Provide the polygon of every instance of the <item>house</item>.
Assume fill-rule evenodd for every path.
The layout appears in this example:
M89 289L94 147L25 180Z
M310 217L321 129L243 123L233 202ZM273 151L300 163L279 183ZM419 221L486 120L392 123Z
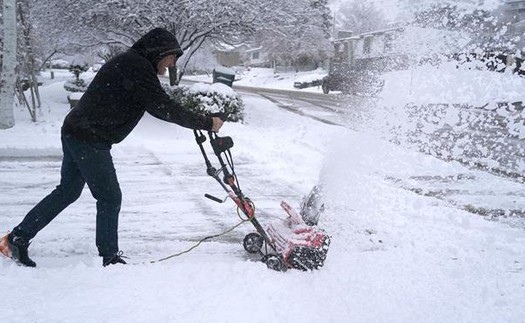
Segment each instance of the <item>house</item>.
M259 67L268 67L270 64L268 56L268 53L264 52L263 47L258 46L260 47L251 48L246 50L244 54L244 56L245 60L244 65L248 66Z
M213 51L218 63L223 66L227 67L238 66L243 65L243 60L244 52L246 49L247 45L242 44L240 45L221 45L220 47Z
M227 45L222 45L221 48L215 50L214 53L217 60L219 64L226 67L241 66L264 67L270 66L268 58L268 54L264 51L262 47L258 46L253 47L252 45L246 44L241 44L233 46Z
M465 32L408 26L402 26L355 35L345 33L343 38L339 38L334 41L335 56L330 65L330 70L346 68L351 70L373 72L404 69L413 64L438 63L443 60L457 60L459 64L472 61L479 61L489 70L502 72L510 68L512 72L521 75L525 74L525 69L522 68L523 58L502 48L494 48L475 53L464 51L471 39L469 34ZM519 2L520 7L516 6L515 10L525 12L525 1L513 1L514 5Z
M316 69L321 63L310 60L303 60L298 64L294 63L291 59L286 60L273 56L265 50L262 46L247 44L240 44L242 45L230 46L221 46L221 48L214 51L214 54L219 64L226 67L242 66L251 67L272 67L277 72L285 72L298 70L305 71Z
M334 40L334 55L329 68L333 69L334 65L365 66L376 65L385 68L387 67L391 69L396 68L397 62L402 61L406 61L406 54L397 47L395 43L401 36L405 29L404 27L394 27L386 29L354 35L348 31L338 32L338 38Z
M503 7L503 11L507 14L509 14L515 16L520 20L521 20L525 19L525 0L506 0Z
M391 70L404 68L410 64L435 61L441 57L450 56L461 51L470 40L469 34L459 31L450 31L410 26L393 26L389 28L350 36L347 31L342 35L345 37L334 40L335 54L333 63L365 66L383 70Z
M508 34L515 36L516 43L515 44L517 48L523 48L525 45L525 39L523 39L523 35L525 32L525 0L506 0L503 6L503 12L508 24Z

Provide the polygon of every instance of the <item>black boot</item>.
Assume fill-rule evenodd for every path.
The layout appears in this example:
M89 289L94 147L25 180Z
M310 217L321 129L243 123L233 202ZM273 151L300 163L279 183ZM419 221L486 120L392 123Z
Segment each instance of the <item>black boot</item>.
M127 264L125 260L122 258L128 258L124 256L122 251L119 251L119 252L111 256L104 256L103 259L103 266L105 267L109 265L121 263L119 264Z
M30 242L21 237L15 236L12 232L8 236L8 242L9 248L11 252L11 258L20 264L29 267L36 267L36 263L31 259L29 258L28 253L28 249Z

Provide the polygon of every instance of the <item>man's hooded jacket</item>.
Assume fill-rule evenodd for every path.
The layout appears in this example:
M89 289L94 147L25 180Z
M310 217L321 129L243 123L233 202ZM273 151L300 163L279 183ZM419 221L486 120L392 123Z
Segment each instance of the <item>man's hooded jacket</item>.
M174 35L166 30L158 27L149 32L140 39L127 51L115 57L103 65L78 103L66 117L62 129L63 133L88 142L106 144L110 145L122 141L135 127L146 111L157 118L180 125L187 128L195 129L212 130L212 119L186 110L177 102L170 99L163 89L157 76L157 63L163 58L169 55L182 56L182 51Z

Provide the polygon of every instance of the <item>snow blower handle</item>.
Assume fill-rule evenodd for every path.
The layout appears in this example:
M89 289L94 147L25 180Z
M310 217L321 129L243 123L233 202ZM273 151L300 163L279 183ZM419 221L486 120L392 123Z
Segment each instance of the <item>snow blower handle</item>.
M215 202L219 203L223 203L225 202L227 198L223 200L221 200L221 199L214 196L206 193L207 194L204 194L205 197Z
M223 167L227 166L222 162L222 159L220 155L223 153L229 153L229 151L234 145L232 138L228 136L220 137L213 133L210 133L210 139L211 145L216 156L218 157L222 167Z

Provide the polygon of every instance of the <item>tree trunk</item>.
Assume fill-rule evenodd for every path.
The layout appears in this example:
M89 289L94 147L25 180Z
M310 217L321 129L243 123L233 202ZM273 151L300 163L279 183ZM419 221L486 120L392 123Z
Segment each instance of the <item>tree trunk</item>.
M36 77L35 62L31 37L31 25L28 18L30 13L29 6L26 0L25 2L19 2L19 7L18 7L21 25L22 25L22 31L24 36L26 55L26 67L28 71L29 75L29 82L31 91L32 103L31 110L33 111L32 116L32 121L36 121L36 110L41 108L41 101L38 86L38 81Z
M17 42L16 9L16 0L3 0L4 45L3 51L2 74L0 85L0 129L5 129L13 127L15 123L13 109L15 98L16 70L17 64L16 52Z
M182 68L178 71L177 80L177 84L180 82L185 72L190 59L193 55L202 45L203 44L207 37L203 37L199 39L194 44L187 49L186 50L184 56L183 55Z

